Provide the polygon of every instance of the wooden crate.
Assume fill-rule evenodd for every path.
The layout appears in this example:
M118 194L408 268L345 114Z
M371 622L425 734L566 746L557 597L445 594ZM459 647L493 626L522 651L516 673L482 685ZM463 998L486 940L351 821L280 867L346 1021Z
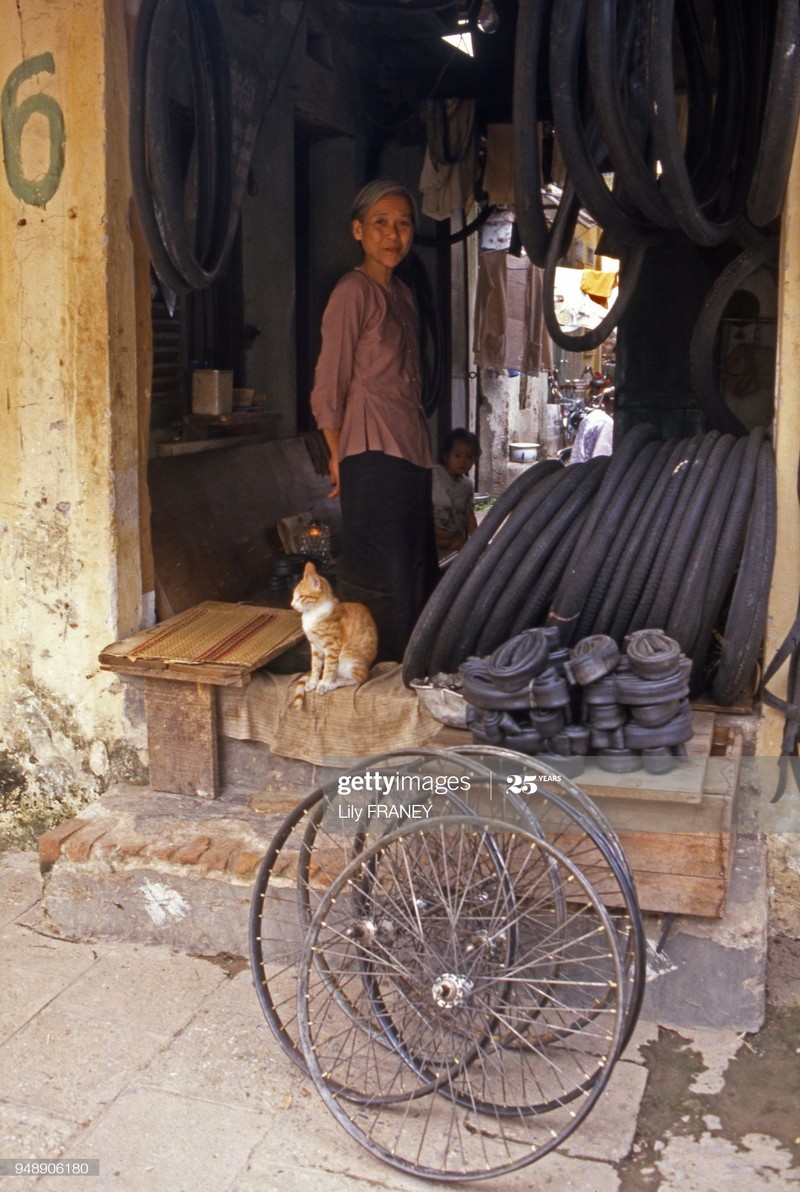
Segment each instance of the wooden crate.
M664 776L650 776L641 771L615 777L591 765L576 781L585 792L596 801L617 832L633 873L642 910L650 912L675 913L717 918L723 916L735 842L735 811L742 746L742 731L718 724L714 713L694 711L695 738L689 743L690 763Z

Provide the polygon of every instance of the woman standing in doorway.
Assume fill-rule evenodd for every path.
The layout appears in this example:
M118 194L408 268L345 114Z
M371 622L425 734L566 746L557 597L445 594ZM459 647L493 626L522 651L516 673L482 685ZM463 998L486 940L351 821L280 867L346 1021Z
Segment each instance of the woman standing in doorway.
M351 231L363 250L363 262L337 282L322 319L322 342L311 399L312 411L330 449L331 494L341 496L342 532L339 597L368 605L379 630L379 659L400 661L415 623L436 581L438 571L432 510L430 441L421 402L419 337L412 293L394 274L412 246L417 211L411 194L396 182L377 180L364 187L353 201Z

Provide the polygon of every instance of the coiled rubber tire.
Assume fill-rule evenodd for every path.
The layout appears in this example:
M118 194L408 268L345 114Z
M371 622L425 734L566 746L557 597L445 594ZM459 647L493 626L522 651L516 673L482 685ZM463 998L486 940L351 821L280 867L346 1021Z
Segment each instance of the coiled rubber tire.
M646 580L649 560L643 556L643 549L652 524L659 516L668 517L676 487L675 471L689 449L689 439L665 444L670 448L661 472L657 478L649 497L644 504L628 537L605 594L599 611L593 619L593 631L606 633L620 641L627 630L628 622ZM651 559L656 550L657 540L653 534Z
M497 642L499 635L513 629L521 608L531 593L540 589L540 581L551 559L571 527L585 513L601 482L604 469L587 468L583 465L575 465L582 473L578 486L537 537L524 556L499 597L490 617L476 644L476 649L479 654L494 648L492 644ZM559 567L559 580L566 560L566 556ZM548 599L552 597L555 588L551 588Z
M562 643L569 646L575 639L575 633L585 597L602 562L603 555L616 527L623 516L623 511L631 496L632 480L638 480L638 471L634 465L644 446L652 440L656 433L655 427L642 423L627 434L611 456L611 461L558 590L554 596L546 623L558 627Z
M656 549L641 596L631 617L627 632L644 628L664 628L655 624L651 616L651 609L658 594L662 578L675 543L680 537L686 512L690 507L693 494L699 482L714 445L720 436L714 431L702 438L685 472L670 515L658 538Z
M714 443L687 508L666 562L650 613L650 626L664 628L669 617L675 595L680 585L693 546L703 527L707 524L712 504L716 497L725 463L736 441L733 436L722 436ZM678 639L682 648L686 652L684 641Z
M519 0L516 36L513 86L513 159L516 223L522 243L530 259L539 267L544 266L550 235L542 201L543 180L538 139L539 110L538 106L539 68L542 46L547 40L550 4L544 0Z
M581 53L587 0L554 0L553 13L550 29L550 63L551 97L555 125L562 154L571 180L584 206L599 224L620 243L628 246L654 243L660 236L659 230L631 216L607 185L595 158L606 156L605 150L594 154L590 144L598 141L596 120L592 130L585 128L581 112L581 84L584 73Z
M527 628L539 625L546 614L552 599L561 581L561 577L582 530L595 489L593 484L591 492L587 491L587 501L582 510L576 515L572 524L567 526L561 539L535 582L531 584L511 628L511 633L517 633Z
M150 35L159 0L144 0L136 20L132 50L129 123L129 153L132 189L140 224L150 257L156 272L164 284L177 293L188 293L192 288L173 263L164 245L148 178L145 83Z
M586 595L575 635L578 640L595 633L595 622L607 590L619 566L626 545L670 453L671 447L669 442L661 443L647 443L641 452L642 476L615 534L609 543L608 548L590 589Z
M663 165L662 188L680 227L694 243L708 247L720 244L730 236L744 204L746 193L741 196L741 207L716 219L709 218L694 187L679 131L675 98L675 85L672 55L664 52L664 47L671 44L675 0L648 0L650 21L647 61L648 87L651 99L651 124L656 152ZM720 36L720 51L725 69L720 70L721 87L725 88L715 105L715 125L710 150L716 160L714 172L716 190L721 191L723 178L727 179L727 160L734 158L732 143L737 130L731 106L737 103L738 92L731 79L731 62L737 49L730 31L738 9L738 0L717 1L714 5ZM714 188L706 184L704 198Z
M535 464L520 475L503 493L450 565L426 604L415 626L403 658L403 681L408 686L413 679L429 675L428 662L430 648L440 624L467 576L480 565L485 549L506 519L527 494L540 483L564 467L558 461L546 460Z
M745 279L762 267L769 266L777 257L778 238L770 236L744 251L730 263L717 279L704 302L693 333L690 351L690 379L694 395L710 424L725 433L746 435L746 429L721 396L719 374L715 364L715 348L719 325L729 301Z
M713 632L741 557L755 486L759 454L765 434L763 428L755 428L748 437L742 465L718 543L712 559L705 589L702 620L691 649L691 656L694 661L690 687L693 692L704 689L706 663Z
M669 204L664 197L653 167L645 158L645 148L649 139L648 132L649 115L643 64L632 56L626 76L627 107L623 105L617 81L619 77L617 18L618 0L591 0L587 14L587 46L589 77L596 108L598 123L616 171L624 177L627 191L642 215L658 228L675 229L677 222ZM640 6L633 11L637 21L644 10Z
M487 552L487 556L463 584L441 625L431 652L430 663L433 673L452 671L470 654L499 597L529 547L581 482L582 476L567 468L560 474L548 478L519 511L519 515L508 521ZM508 626L495 622L496 631L495 646L508 636ZM607 460L588 461L595 468L607 466Z
M747 202L747 216L758 227L763 227L779 215L782 207L795 144L795 132L800 112L800 9L794 0L778 0L777 18L771 67L758 157Z
M771 443L765 439L760 446L755 492L739 568L725 625L720 663L714 678L713 694L722 706L732 703L749 681L755 669L764 634L768 599L775 556L777 530L775 461Z
M543 316L550 337L559 346L573 352L584 352L593 350L606 340L624 315L634 297L644 258L645 246L635 245L620 259L619 286L616 300L605 316L594 328L573 334L566 332L559 323L555 311L555 289L556 269L567 250L576 225L580 204L571 181L567 181L551 230L545 261L542 294Z

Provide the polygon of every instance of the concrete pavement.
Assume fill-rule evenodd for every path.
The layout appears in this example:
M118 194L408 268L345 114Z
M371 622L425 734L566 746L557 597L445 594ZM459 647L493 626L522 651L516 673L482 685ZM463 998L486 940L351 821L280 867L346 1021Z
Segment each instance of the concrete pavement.
M100 1176L4 1176L0 1185L14 1192L24 1189L139 1192L341 1192L357 1189L422 1190L433 1185L395 1171L364 1151L340 1129L311 1085L280 1053L263 1018L246 964L239 958L189 956L163 946L115 941L72 943L48 935L40 905L41 880L35 853L0 853L0 933L4 963L0 997L0 1135L0 1160L98 1160ZM714 1151L691 1137L681 1137L680 1155L660 1174L657 1162L637 1176L637 1121L648 1081L647 1053L659 1037L657 1025L644 1023L592 1114L558 1151L515 1174L482 1185L510 1192L557 1188L574 1192L606 1192L655 1187L695 1192L800 1187L800 1177L781 1141L736 1155L736 1184L713 1166ZM722 1073L743 1043L740 1033L708 1030L692 1037L692 1045L703 1052L706 1073Z

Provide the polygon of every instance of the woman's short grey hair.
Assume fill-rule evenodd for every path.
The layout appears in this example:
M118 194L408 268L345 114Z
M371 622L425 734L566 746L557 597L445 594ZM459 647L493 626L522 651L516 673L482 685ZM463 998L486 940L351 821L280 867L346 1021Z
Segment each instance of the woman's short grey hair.
M372 206L386 195L398 195L406 198L410 206L414 228L418 226L419 216L416 200L409 190L401 184L388 179L377 179L368 183L358 192L353 201L350 220L363 222L366 214Z

